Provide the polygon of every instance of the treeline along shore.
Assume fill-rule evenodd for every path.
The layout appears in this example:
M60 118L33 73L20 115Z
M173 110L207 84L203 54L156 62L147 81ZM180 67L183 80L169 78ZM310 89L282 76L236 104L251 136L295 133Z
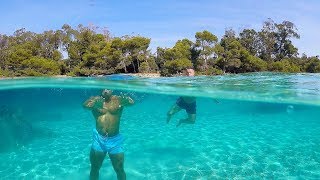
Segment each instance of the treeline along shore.
M149 47L152 38L138 36L132 36L112 37L107 29L80 25L76 29L66 24L59 30L50 30L39 33L30 32L23 28L17 30L11 35L0 34L0 77L39 76L82 76L103 75L119 73L159 73L163 76L173 76L180 73L184 68L193 67L198 75L217 75L227 73L240 73L266 71L285 72L303 72L316 73L320 72L320 61L318 56L308 56L304 54L298 54L298 48L293 45L292 40L301 38L294 23L287 21L278 23L268 18L262 25L261 30L249 29L244 29L238 34L232 29L227 29L221 38L206 30L195 33L195 40L184 39L178 40L172 48L157 47L153 53Z

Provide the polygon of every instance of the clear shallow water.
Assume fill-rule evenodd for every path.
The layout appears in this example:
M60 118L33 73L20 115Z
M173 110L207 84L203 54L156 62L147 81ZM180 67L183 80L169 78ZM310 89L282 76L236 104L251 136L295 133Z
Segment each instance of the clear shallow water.
M114 75L106 77L82 78L32 78L4 79L0 80L0 90L43 87L52 88L94 88L99 89L107 87L111 89L126 90L132 92L153 93L171 95L190 95L200 97L208 97L224 99L266 102L307 104L320 106L320 74L294 74L272 73L251 73L251 74L216 76L179 77L173 78L137 78L127 75Z
M23 133L29 135L18 147L2 143L12 141L10 135L14 131L2 127L0 150L0 177L10 179L87 179L90 167L89 156L91 141L91 132L94 125L94 120L90 112L81 107L82 102L90 96L99 94L99 88L109 88L125 90L134 97L136 104L125 109L122 118L121 131L125 138L125 167L128 179L201 179L234 178L289 178L320 179L320 136L319 75L315 74L311 75L305 74L292 75L270 74L235 75L224 77L173 78L157 79L139 79L128 76L112 76L105 78L74 79L56 78L5 80L0 80L0 107L4 106L17 116L32 124L32 131ZM177 120L184 117L186 113L182 112L174 116L170 124L166 124L166 112L180 95L197 95L197 119L195 125L186 125L176 128ZM115 179L116 176L107 157L100 172L101 179ZM0 119L8 118L3 110ZM216 97L219 102L213 101L212 97Z

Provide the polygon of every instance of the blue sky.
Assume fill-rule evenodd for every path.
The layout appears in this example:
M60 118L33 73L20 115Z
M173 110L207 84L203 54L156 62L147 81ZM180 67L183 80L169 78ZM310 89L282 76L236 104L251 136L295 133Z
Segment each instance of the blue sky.
M9 1L2 1L0 5L0 34L11 34L17 29L24 27L28 30L36 32L40 32L50 29L60 29L64 23L69 24L74 27L80 24L88 25L93 24L100 27L107 27L113 36L132 35L139 35L151 38L151 47L154 51L158 46L165 47L172 47L177 40L184 38L194 40L195 33L200 31L207 30L218 36L219 38L223 35L226 28L232 28L238 32L245 28L253 28L257 30L261 29L263 21L272 18L276 23L280 23L284 20L292 21L296 25L301 36L300 40L295 40L294 44L299 48L299 52L309 55L320 55L320 50L319 46L320 38L319 31L320 33L320 1L316 0L241 0L160 0L140 0L138 1L128 0L57 0L53 1L47 0L13 0Z

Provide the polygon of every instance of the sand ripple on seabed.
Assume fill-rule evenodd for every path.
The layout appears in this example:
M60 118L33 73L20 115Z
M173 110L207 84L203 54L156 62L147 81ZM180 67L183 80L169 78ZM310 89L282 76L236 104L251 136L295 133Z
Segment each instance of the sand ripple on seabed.
M27 145L16 151L11 153L9 158L11 162L6 165L7 166L6 170L1 173L3 178L33 178L37 177L42 178L59 177L71 173L80 169L89 169L88 162L88 157L89 145L91 136L89 137L84 134L88 134L87 129L83 128L83 126L87 126L86 119L81 117L85 117L78 113L73 113L74 117L68 117L72 119L76 118L83 123L75 124L68 120L60 121L39 121L35 126L40 129L45 129L53 134L47 137L39 137L32 142L32 144Z
M305 127L303 123L299 126L285 115L273 120L272 115L254 115L246 121L235 116L222 115L224 116L218 116L206 117L212 122L216 122L208 126L206 119L196 119L199 123L192 128L186 126L180 129L172 129L165 131L157 124L142 125L150 128L144 131L148 136L137 143L132 139L142 139L137 133L132 135L131 150L141 147L146 147L141 150L133 151L132 154L128 153L127 159L134 159L137 170L140 166L139 172L144 172L148 178L174 179L187 178L245 178L249 177L254 178L296 177L315 178L320 177L320 159L316 156L320 151L315 148L318 141L314 136L320 128L310 130L310 127ZM258 124L256 122L266 118L272 120ZM139 156L139 152L143 150L143 155ZM202 129L198 133L196 128ZM185 132L193 132L192 135ZM306 151L306 147L312 149ZM152 129L152 133L147 130Z

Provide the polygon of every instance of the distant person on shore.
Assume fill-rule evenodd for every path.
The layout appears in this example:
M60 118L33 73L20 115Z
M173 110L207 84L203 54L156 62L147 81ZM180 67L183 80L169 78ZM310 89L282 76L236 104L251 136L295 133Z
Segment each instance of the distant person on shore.
M122 180L126 179L126 174L124 170L124 157L123 144L124 138L119 132L120 120L124 107L134 104L134 100L128 96L119 96L113 95L113 90L102 90L101 96L97 96L91 97L83 103L83 106L91 111L94 117L96 122L96 126L93 130L93 142L91 147L90 156L91 168L90 175L90 179L99 179L99 171L102 165L102 164L107 152L112 163L113 168L117 175L117 180Z
M178 127L179 126L184 123L187 124L194 124L196 119L196 99L195 97L183 96L181 97L179 97L176 102L167 113L167 123L169 123L173 115L183 109L185 110L188 116L188 117L184 119L180 119L176 126ZM189 68L185 70L184 75L192 77L196 74L195 73L194 69L190 68Z

